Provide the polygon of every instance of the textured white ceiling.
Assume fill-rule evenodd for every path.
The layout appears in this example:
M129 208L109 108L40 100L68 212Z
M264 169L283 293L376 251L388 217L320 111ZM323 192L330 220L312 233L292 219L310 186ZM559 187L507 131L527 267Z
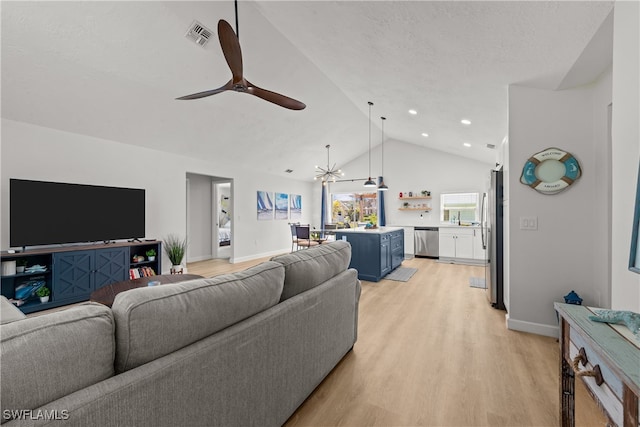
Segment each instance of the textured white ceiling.
M213 160L232 159L259 170L281 175L290 167L294 178L311 179L315 165L326 158L325 144L332 144L331 157L342 164L364 153L368 147L368 101L373 101L373 145L380 144L380 115L386 116L385 133L387 137L493 163L496 153L484 145L500 143L507 133L508 84L518 84L551 89L567 86L567 75L577 63L584 69L570 74L575 84L587 83L610 62L610 53L602 49L578 61L613 8L613 1L484 2L374 1L268 1L239 3L240 42L243 50L245 76L256 85L298 99L308 105L304 111L290 111L246 94L229 92L194 101L175 101L176 97L222 86L231 77L215 35L204 49L183 36L194 18L215 31L218 19L225 19L235 27L233 1L157 2L1 2L2 34L2 117L111 140ZM472 126L460 125L460 118L470 118ZM413 117L406 112L411 107L419 112Z

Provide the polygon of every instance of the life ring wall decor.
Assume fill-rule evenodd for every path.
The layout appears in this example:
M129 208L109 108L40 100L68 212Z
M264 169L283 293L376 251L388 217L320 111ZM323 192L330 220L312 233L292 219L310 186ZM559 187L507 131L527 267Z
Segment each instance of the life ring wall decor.
M524 165L520 182L534 189L543 194L555 194L565 189L575 182L581 175L581 169L578 161L573 155L560 149L551 147L535 154L528 159Z

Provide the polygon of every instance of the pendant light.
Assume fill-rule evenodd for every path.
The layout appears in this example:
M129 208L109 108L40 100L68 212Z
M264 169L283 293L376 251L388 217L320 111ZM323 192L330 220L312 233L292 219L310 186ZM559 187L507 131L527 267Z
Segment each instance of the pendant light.
M384 123L386 119L385 117L381 117L382 138L381 151L382 164L381 173L382 179L380 185L378 186L378 190L381 191L387 191L388 189L387 185L384 182Z
M364 183L364 187L370 188L377 187L376 183L372 180L371 175L371 108L373 105L373 103L369 101L368 103L369 107L369 175L368 180Z

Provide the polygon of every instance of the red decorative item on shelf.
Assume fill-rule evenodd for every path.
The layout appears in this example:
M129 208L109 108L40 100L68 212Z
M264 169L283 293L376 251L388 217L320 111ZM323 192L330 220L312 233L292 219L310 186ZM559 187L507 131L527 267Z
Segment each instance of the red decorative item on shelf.
M401 198L403 197L403 193L401 191L399 194L400 199Z

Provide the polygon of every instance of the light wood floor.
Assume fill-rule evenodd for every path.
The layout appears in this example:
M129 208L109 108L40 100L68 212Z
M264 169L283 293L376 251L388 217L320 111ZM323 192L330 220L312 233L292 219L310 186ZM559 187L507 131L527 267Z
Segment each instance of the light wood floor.
M504 312L491 308L486 299L484 290L469 287L469 277L484 275L483 267L442 264L425 258L403 261L403 266L418 268L418 272L407 282L384 280L377 283L363 282L359 316L358 340L353 349L286 423L287 427L306 426L559 426L558 381L558 344L556 339L506 330ZM576 379L576 426L604 426L607 422L580 382ZM235 264L222 260L207 261L189 264L188 272L208 276L240 270L264 261L264 259Z

